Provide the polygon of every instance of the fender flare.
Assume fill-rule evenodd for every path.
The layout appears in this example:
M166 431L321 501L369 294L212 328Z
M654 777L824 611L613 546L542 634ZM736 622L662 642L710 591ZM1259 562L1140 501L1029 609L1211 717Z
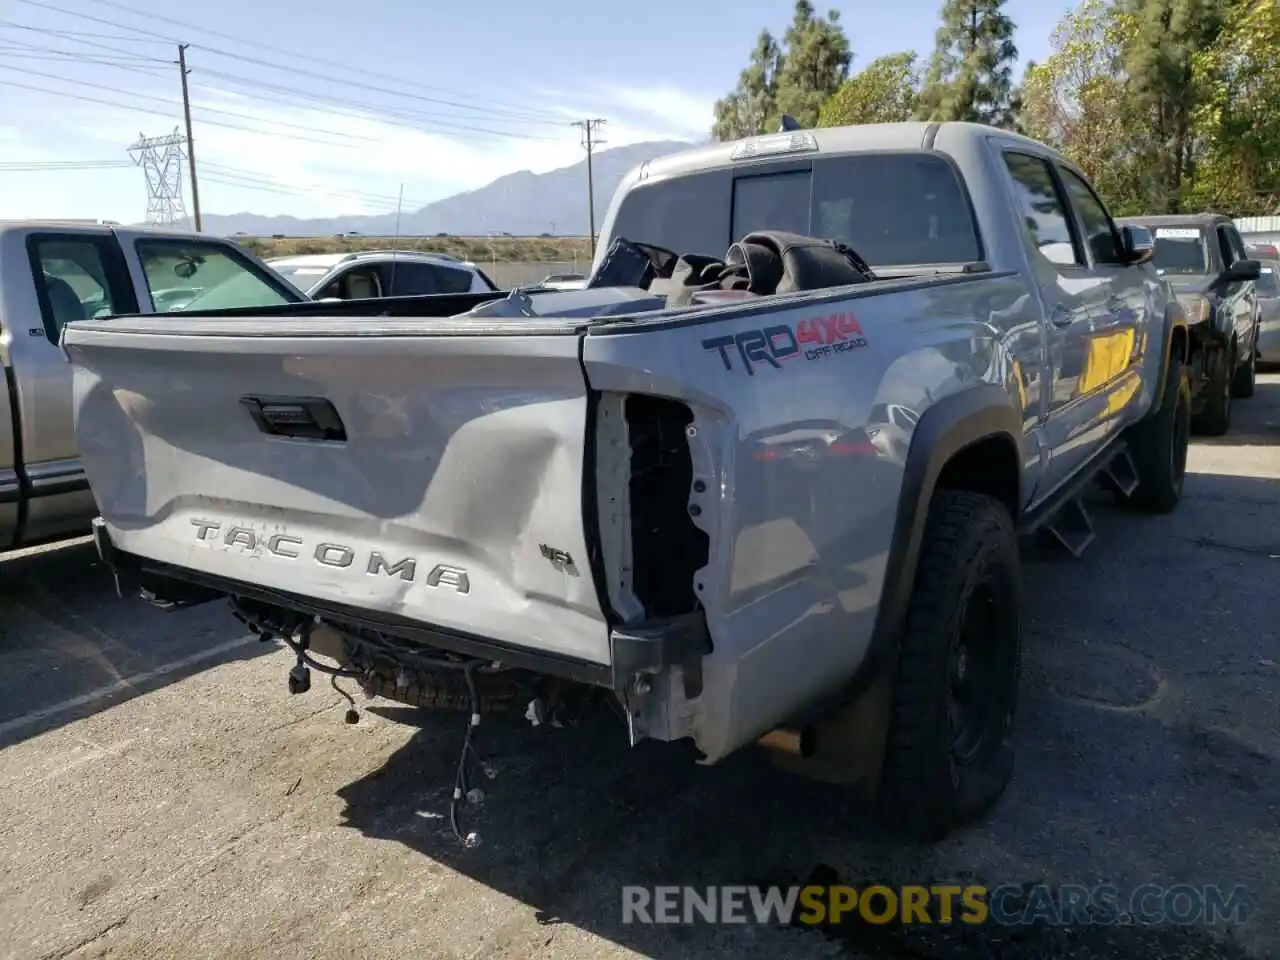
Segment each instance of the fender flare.
M849 753L856 771L846 779L860 783L871 795L877 791L892 706L892 681L897 666L899 645L914 585L930 505L943 469L956 454L976 443L993 438L1007 438L1012 445L1017 459L1016 502L1020 514L1023 500L1022 480L1023 434L1019 412L1003 385L984 383L940 399L923 412L913 432L905 464L874 628L862 661L837 695L805 712L808 720L820 724L830 722L839 736L843 724L854 734Z
M1153 416L1160 411L1164 398L1162 386L1167 375L1172 354L1175 331L1182 330L1184 358L1185 362L1190 342L1189 328L1185 314L1175 300L1171 300L1166 307L1160 343L1161 352L1157 368L1158 377L1154 382L1156 386L1153 392L1153 401L1147 416Z

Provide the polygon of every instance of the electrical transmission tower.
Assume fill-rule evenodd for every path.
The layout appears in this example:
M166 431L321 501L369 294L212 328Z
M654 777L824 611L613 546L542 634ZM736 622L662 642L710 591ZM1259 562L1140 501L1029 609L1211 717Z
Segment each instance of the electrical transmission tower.
M127 149L135 164L143 169L148 193L146 222L150 224L173 224L186 219L182 181L185 139L176 128L172 134L160 137L147 138L140 133L138 140Z

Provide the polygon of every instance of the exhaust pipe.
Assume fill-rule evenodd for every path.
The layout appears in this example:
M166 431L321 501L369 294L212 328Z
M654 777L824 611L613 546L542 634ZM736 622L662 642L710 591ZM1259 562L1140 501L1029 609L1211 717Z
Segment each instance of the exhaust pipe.
M758 745L770 751L794 757L803 758L813 757L816 747L815 729L811 726L806 726L799 729L789 728L776 728L759 738Z

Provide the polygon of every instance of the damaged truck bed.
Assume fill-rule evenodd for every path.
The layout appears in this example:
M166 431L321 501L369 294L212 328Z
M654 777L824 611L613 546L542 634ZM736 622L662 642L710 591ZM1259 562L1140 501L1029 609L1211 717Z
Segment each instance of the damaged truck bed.
M597 690L621 704L631 739L692 740L707 763L767 736L808 761L859 757L888 814L913 833L936 837L991 803L1007 781L1020 649L1018 534L1039 530L1078 556L1092 535L1078 492L1099 479L1132 505L1164 513L1179 501L1186 448L1185 317L1150 265L1151 236L1139 227L1116 228L1078 170L1047 148L1015 135L966 124L897 124L781 134L675 154L633 170L613 199L600 247L619 237L689 254L721 255L731 239L767 229L840 240L873 266L873 280L672 307L659 285L465 295L97 320L68 326L62 344L75 369L78 441L101 513L96 542L122 584L171 605L228 597L253 628L286 639L299 654L290 689L306 689L309 666L357 679L368 691L411 702L480 710L505 705L539 718L569 690ZM1023 225L1048 197L1071 227L1065 251Z

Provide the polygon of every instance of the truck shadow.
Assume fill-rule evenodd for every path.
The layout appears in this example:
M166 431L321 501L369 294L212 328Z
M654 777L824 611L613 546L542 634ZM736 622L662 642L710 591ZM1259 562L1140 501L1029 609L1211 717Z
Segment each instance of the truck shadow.
M1231 430L1223 436L1213 437L1193 435L1192 444L1215 447L1256 446L1280 446L1280 377L1272 376L1264 377L1260 375L1257 381L1254 396L1248 399L1233 401Z
M247 633L220 602L167 614L135 598L119 599L110 573L101 563L91 542L76 540L0 559L0 749L77 720L220 664L273 652L274 645L238 641Z
M1021 821L1040 815L1039 836L1014 832L997 811L995 820L930 849L905 845L882 835L864 807L842 790L779 774L761 755L747 752L713 768L693 768L682 751L649 744L630 752L598 731L558 731L553 741L511 729L486 731L484 755L500 769L480 807L468 807L460 828L479 832L482 845L466 850L447 828L447 789L420 794L421 784L450 782L460 738L426 730L389 759L379 771L338 791L345 803L344 823L369 837L396 841L532 909L550 938L565 923L649 957L673 960L749 953L776 940L787 956L830 956L831 942L853 957L989 960L994 957L1045 958L1065 956L1135 960L1253 956L1241 946L1194 927L1056 926L1042 919L1014 928L985 925L881 926L856 920L813 927L671 926L623 922L623 886L804 885L809 883L894 886L951 882L1022 885L1087 882L1083 874L1056 875L1051 853L1063 832L1054 821L1069 821L1071 836L1111 834L1113 825L1065 797L1030 796L1025 783L1007 803L1023 805ZM1000 845L1006 872L989 874L974 847ZM1221 789L1203 780L1191 808ZM1221 825L1216 840L1262 824ZM1152 796L1141 813L1155 820L1162 801ZM1124 865L1126 872L1139 868L1142 850L1133 850ZM1028 852L1034 866L1009 866ZM1140 741L1152 735L1135 729L1129 736Z
M1099 503L1099 540L1083 562L1044 559L1028 569L1026 651L1017 774L1004 800L988 818L934 846L911 845L887 835L852 790L802 780L779 770L760 751L746 750L711 768L696 767L682 746L646 743L630 751L616 717L562 731L486 720L476 745L497 776L473 775L485 799L462 810L461 830L479 832L480 846L466 849L449 829L448 804L466 719L393 708L379 713L423 727L377 771L340 789L344 824L371 838L391 840L532 908L549 944L564 923L648 956L672 960L729 955L830 956L834 946L848 956L948 960L1004 958L1240 958L1270 956L1280 949L1280 786L1276 656L1267 643L1280 616L1280 592L1256 589L1273 560L1251 549L1225 555L1196 541L1197 524L1215 522L1228 543L1259 526L1247 515L1221 525L1219 499L1254 503L1271 518L1258 535L1280 538L1273 485L1266 480L1198 474L1189 477L1187 501L1175 517L1132 517ZM946 882L983 885L1094 884L1115 883L1122 903L1144 883L1246 888L1244 924L1055 924L1041 912L1020 925L874 925L859 921L824 927L623 923L623 886L791 885L812 882L895 886Z

